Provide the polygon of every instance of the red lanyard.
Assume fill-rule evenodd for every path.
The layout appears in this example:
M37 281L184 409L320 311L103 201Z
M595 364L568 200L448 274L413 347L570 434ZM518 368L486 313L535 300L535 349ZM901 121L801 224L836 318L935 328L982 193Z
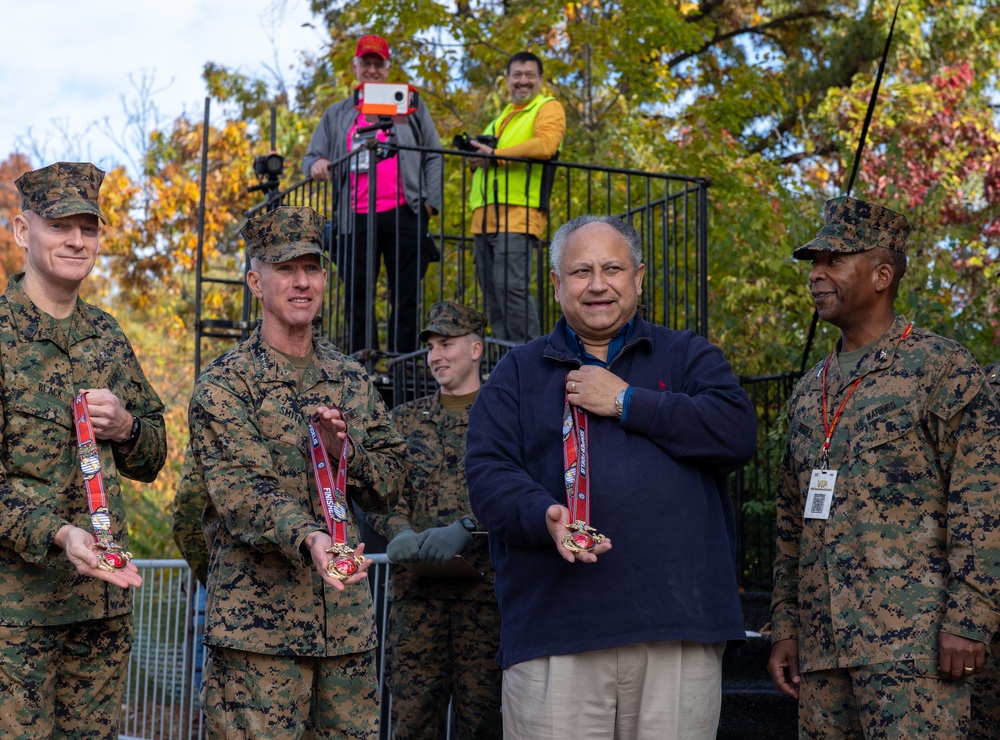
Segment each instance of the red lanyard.
M86 488L87 499L94 535L98 545L104 550L99 557L98 567L102 570L111 571L123 569L132 557L130 552L123 550L121 546L114 542L110 514L108 509L106 491L104 486L98 449L85 395L81 393L74 398L73 406L74 422L78 443L78 454Z
M588 450L588 418L584 409L570 405L567 394L563 416L564 482L566 490L567 504L571 520L570 533L563 540L564 546L572 552L592 551L596 545L605 539L590 524L590 468Z
M825 361L822 372L822 410L825 438L823 446L824 460L824 467L826 467L832 437L838 422L849 399L860 382L862 378L858 378L854 381L834 415L832 421L828 422L827 391L827 369L836 352L832 352ZM900 338L899 342L908 337L914 324L910 323Z
M565 409L563 427L565 478L567 505L572 521L589 525L590 515L590 480L588 466L588 452L587 447L588 437L586 412L580 408L569 404L567 399Z
M328 455L322 439L314 425L309 422L310 447L313 470L328 531L333 541L333 546L326 551L334 556L327 564L328 575L339 580L344 580L355 574L363 563L363 558L354 556L354 549L347 544L347 521L346 496L348 440L346 436L340 452L335 481L331 475Z
M848 400L862 379L858 377L852 384L848 392L841 403L833 417L832 422L828 422L827 401L827 389L826 382L827 368L832 357L834 357L832 352L824 364L822 375L822 409L825 438L823 449L824 454L828 454L830 447L831 438L846 404Z

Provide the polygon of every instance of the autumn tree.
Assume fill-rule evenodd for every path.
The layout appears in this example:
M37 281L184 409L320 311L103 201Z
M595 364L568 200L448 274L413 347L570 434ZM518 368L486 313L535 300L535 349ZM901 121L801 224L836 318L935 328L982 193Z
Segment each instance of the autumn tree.
M871 153L865 158L859 173L859 190L867 197L907 213L914 230L910 240L911 268L904 283L908 289L901 298L910 318L941 333L951 335L986 359L995 359L1000 341L1000 323L997 316L1000 294L996 279L1000 239L1000 138L991 109L983 104L986 79L968 60L953 66L942 66L930 79L900 80L887 90L870 134ZM830 121L841 121L840 131L855 130L870 91L862 80L830 98ZM845 148L855 143L846 137Z
M788 257L793 247L811 237L819 225L823 200L842 193L860 128L857 105L849 118L837 111L844 93L869 91L885 43L893 8L889 3L805 1L665 3L490 0L480 3L406 0L313 0L312 8L330 30L329 48L304 55L294 92L282 92L290 110L278 133L289 161L298 161L324 107L346 96L353 83L349 64L357 36L375 30L387 37L393 50L393 78L418 85L445 141L458 130L478 131L503 106L502 71L508 55L527 48L544 59L548 89L566 105L569 126L562 159L711 178L711 338L725 346L740 372L759 373L798 366L812 310L804 285L805 271ZM988 113L988 83L998 71L997 6L978 2L948 3L927 0L904 3L892 44L884 90L887 100L902 94L904 86L924 84L933 97L945 92L929 82L946 67L969 64L977 74L963 108ZM259 83L213 65L207 70L215 92L259 118ZM867 168L888 162L873 145ZM886 142L887 158L913 156ZM897 121L896 115L879 110L880 120ZM857 194L868 195L865 178Z
M0 275L1 285L5 286L9 276L22 270L24 259L22 249L14 242L13 229L13 218L21 212L21 198L14 184L17 178L32 168L26 156L19 153L14 153L0 163Z
M277 112L277 150L286 157L285 185L296 180L307 143L325 107L347 96L355 83L349 65L358 35L375 31L387 37L393 50L392 80L416 84L446 142L457 131L478 132L506 103L501 74L508 55L527 48L544 59L548 90L562 101L569 117L563 160L710 178L710 332L743 375L798 369L813 309L805 284L807 269L790 258L791 249L811 238L820 225L823 201L844 192L894 7L886 2L704 0L700 2L466 0L312 0L312 10L330 33L326 48L303 50L292 84L251 78L211 62L204 67L207 88L228 121L210 130L205 245L209 273L235 278L242 270L238 228L244 210L260 198L248 195L253 157L270 151L271 105ZM1000 8L995 3L918 0L902 4L855 194L905 212L915 227L909 272L898 306L917 322L969 344L983 360L995 358L1000 332L997 321L998 198L997 121L991 103L1000 69ZM182 409L189 391L202 123L183 117L149 135L141 174L111 168L102 195L110 217L94 293L117 315L128 314L128 328L168 405L172 457L162 479L136 507L163 513L186 436ZM205 297L209 310L235 317L243 298L239 292L218 290ZM830 349L834 333L821 322L810 360ZM147 541L163 535L151 514ZM0 176L0 198L6 198L11 177Z

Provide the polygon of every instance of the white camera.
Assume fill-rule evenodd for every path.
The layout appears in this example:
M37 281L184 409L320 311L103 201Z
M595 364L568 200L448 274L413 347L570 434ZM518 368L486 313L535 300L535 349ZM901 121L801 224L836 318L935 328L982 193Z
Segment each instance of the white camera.
M417 91L406 83L364 83L355 90L354 99L354 105L362 114L372 117L387 116L395 118L408 116L416 110L417 100Z

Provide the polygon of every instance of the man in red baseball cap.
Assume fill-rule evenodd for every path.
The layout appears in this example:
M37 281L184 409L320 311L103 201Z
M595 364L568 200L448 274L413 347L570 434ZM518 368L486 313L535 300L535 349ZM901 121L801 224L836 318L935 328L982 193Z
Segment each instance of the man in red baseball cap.
M377 35L366 35L359 38L355 54L355 59L363 58L369 54L374 54L388 62L391 58L387 41L383 38ZM386 70L389 65L385 65Z
M443 158L440 153L410 150L410 146L439 151L441 146L435 124L421 98L406 121L377 132L379 141L393 141L400 146L399 150L379 148L390 155L379 158L374 167L375 213L369 214L369 148L357 131L371 124L354 105L353 96L328 107L312 138L303 163L303 174L317 181L332 180L333 215L338 239L334 258L344 283L349 338L342 344L349 353L380 347L374 307L366 303L368 286L375 296L381 258L385 263L391 300L388 330L388 351L402 354L416 350L419 287L436 247L428 236L428 220L441 209ZM379 35L366 35L359 38L351 66L359 85L386 83L390 69L389 43ZM369 265L367 239L369 228L375 231L375 255Z

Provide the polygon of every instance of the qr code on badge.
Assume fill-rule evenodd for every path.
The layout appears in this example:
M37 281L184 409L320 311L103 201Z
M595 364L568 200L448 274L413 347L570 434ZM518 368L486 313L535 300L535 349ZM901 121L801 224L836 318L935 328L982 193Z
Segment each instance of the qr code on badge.
M825 504L826 494L816 493L818 494L814 494L810 511L810 514L817 515L821 515L823 512Z

